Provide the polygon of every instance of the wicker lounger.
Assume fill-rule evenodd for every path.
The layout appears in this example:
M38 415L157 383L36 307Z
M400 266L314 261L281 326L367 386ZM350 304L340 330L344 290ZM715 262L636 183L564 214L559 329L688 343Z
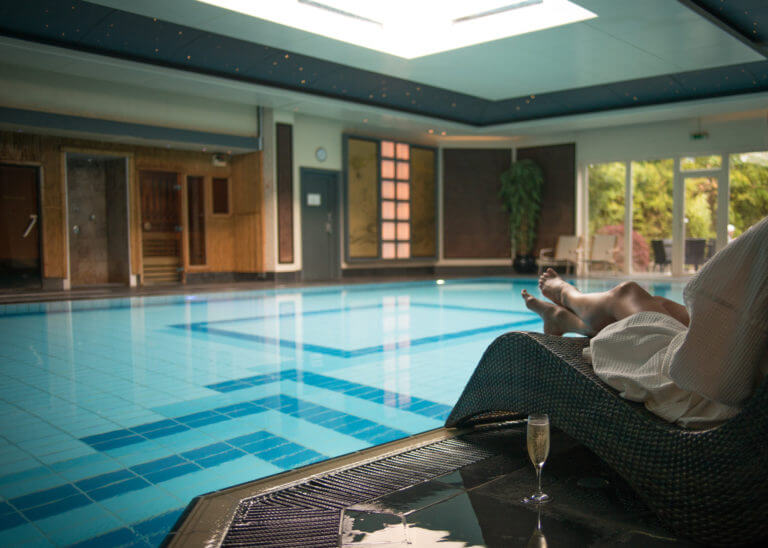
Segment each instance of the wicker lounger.
M751 543L768 537L768 381L764 382L740 414L715 428L704 430L687 430L658 418L640 405L623 399L597 377L581 354L588 340L518 332L501 336L489 346L446 422L446 426L470 425L538 412L549 413L551 423L586 445L621 475L665 524L680 534L700 542L723 545Z

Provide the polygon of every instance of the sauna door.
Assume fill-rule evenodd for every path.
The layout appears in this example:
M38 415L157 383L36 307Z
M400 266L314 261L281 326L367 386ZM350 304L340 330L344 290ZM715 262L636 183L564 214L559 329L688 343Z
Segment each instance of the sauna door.
M36 167L8 165L0 165L0 288L41 286L41 275L39 219L38 170Z
M142 226L143 272L142 283L145 285L180 282L182 276L181 247L181 187L176 172L140 171L140 177Z

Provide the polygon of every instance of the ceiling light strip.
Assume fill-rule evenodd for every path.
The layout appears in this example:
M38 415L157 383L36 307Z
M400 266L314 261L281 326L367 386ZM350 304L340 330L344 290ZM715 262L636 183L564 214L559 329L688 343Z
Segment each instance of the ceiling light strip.
M510 11L526 7L543 3L543 0L522 0L522 1L483 12L461 17L453 20L452 23L455 24L462 23Z
M318 2L311 0L298 0L299 4L303 4L349 18L377 25L383 27L381 22L366 18L356 14L349 12ZM536 0L540 2L543 0Z

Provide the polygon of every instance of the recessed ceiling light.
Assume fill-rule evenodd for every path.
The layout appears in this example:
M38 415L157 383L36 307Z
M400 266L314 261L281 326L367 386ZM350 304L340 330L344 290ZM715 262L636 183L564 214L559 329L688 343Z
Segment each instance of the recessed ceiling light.
M385 2L362 2L358 0L291 0L269 1L237 0L197 0L202 2L356 45L408 59L415 58L594 18L596 14L567 0L446 0L389 0Z

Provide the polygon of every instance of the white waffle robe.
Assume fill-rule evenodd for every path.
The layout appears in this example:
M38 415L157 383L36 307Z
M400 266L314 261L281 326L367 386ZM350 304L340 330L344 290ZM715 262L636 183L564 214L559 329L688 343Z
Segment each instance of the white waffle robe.
M718 253L689 281L684 290L684 298L691 320L688 328L668 315L655 312L641 312L609 325L592 339L590 347L595 372L606 383L619 391L627 399L644 403L650 411L667 420L688 427L701 428L715 425L737 414L768 372L768 216Z

